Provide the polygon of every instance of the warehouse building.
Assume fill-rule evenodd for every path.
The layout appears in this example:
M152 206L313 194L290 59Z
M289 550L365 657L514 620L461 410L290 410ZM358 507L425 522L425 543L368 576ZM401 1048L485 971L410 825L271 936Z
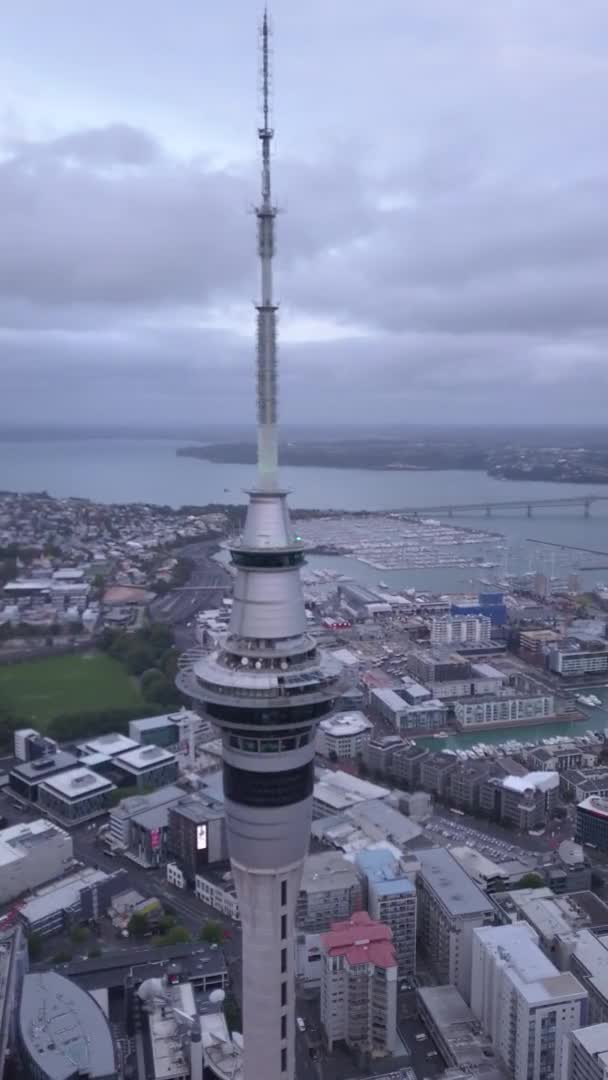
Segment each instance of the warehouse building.
M63 825L72 826L93 818L107 812L110 807L112 793L116 786L109 780L84 767L72 769L47 778L39 785L38 804L49 816Z
M113 1040L108 1020L93 997L62 975L52 971L28 973L24 976L18 1019L19 1048L29 1077L39 1080L71 1080L75 1077L85 1077L89 1080L114 1080L118 1076Z
M73 843L70 835L56 825L44 819L39 819L29 823L21 823L2 830L0 834L0 904L4 904L48 881L65 873L73 861Z

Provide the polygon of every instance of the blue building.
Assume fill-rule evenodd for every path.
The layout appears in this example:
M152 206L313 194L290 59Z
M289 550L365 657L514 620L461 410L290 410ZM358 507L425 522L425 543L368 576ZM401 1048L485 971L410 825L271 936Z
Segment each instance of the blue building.
M373 919L388 926L392 932L394 950L399 966L399 977L414 975L416 958L416 906L417 902L415 886L407 875L400 861L390 847L360 851L356 857L357 867L366 884L367 910Z
M478 596L478 603L456 603L451 605L451 615L483 615L491 619L493 626L504 626L507 621L507 609L504 602L504 596L502 592L481 592Z

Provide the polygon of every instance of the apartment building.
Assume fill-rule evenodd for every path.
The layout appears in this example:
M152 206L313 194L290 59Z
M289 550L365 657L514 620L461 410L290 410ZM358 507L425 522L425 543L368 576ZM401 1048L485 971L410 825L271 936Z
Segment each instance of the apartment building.
M466 646L471 647L490 644L492 627L491 619L483 615L468 614L470 615L448 615L431 618L430 626L430 641L432 646Z
M602 1023L570 1031L565 1041L563 1070L561 1080L605 1080L608 1075L608 1023Z
M375 920L389 927L392 933L393 946L397 960L400 978L414 974L416 961L416 912L417 902L415 885L389 847L359 852L355 862L365 882L364 902L370 916Z
M498 695L481 695L463 698L456 701L454 708L456 726L461 730L484 730L494 727L498 728L535 721L540 723L553 716L555 712L554 694L546 693L537 693L525 695L502 690Z
M420 765L420 786L426 791L440 798L445 798L449 790L451 775L458 767L460 761L454 754L442 751L428 753Z
M587 992L571 972L560 973L539 947L537 934L529 924L517 922L509 926L476 928L473 933L472 956L471 1007L485 1033L489 1035L497 1055L516 1080L554 1080L562 1076L564 1038L572 1031L586 1022Z
M322 967L321 986L321 1019L330 1053L336 1041L343 1041L353 1050L368 1053L375 1057L394 1054L397 1040L397 994L398 968L390 928L371 919L367 912L356 912L349 921L335 923L329 932L321 936Z
M360 878L352 862L346 859L342 853L335 851L330 851L309 855L305 862L296 908L296 924L299 930L314 933L328 930L334 922L349 919L353 913L361 909L362 903L362 888Z
M495 908L484 892L475 884L449 852L443 848L433 848L416 852L421 867L417 877L418 921L418 940L434 970L440 984L454 984L468 1004L470 1000L472 935L474 929L494 922Z
M369 740L373 729L373 725L363 712L357 710L337 713L321 721L318 728L315 743L316 752L325 757L335 757L340 760L347 759L355 759L363 752L365 745Z

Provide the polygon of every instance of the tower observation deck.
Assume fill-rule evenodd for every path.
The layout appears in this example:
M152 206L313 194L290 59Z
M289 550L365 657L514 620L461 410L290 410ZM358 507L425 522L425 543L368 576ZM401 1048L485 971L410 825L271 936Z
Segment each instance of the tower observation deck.
M304 860L308 850L312 812L314 740L317 723L330 712L344 685L340 664L319 649L308 631L300 577L305 551L290 522L286 493L278 478L276 316L272 279L275 209L271 200L270 149L273 133L269 117L270 65L270 24L265 13L261 28L263 115L258 133L262 150L262 198L257 213L262 296L257 307L257 374L258 482L251 492L243 534L229 546L235 572L232 611L228 631L218 650L182 664L176 680L180 690L197 703L222 733L225 806L230 857L241 913L243 949L243 1003L245 1080L293 1080L295 1073L295 910Z

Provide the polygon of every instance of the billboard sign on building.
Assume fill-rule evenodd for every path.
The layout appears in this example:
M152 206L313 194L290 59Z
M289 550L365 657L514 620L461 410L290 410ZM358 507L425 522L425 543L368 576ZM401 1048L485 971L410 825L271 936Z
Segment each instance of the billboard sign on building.
M207 823L197 824L196 841L197 850L203 850L207 848Z
M153 829L150 834L150 838L151 848L154 850L158 849L161 845L161 829Z

